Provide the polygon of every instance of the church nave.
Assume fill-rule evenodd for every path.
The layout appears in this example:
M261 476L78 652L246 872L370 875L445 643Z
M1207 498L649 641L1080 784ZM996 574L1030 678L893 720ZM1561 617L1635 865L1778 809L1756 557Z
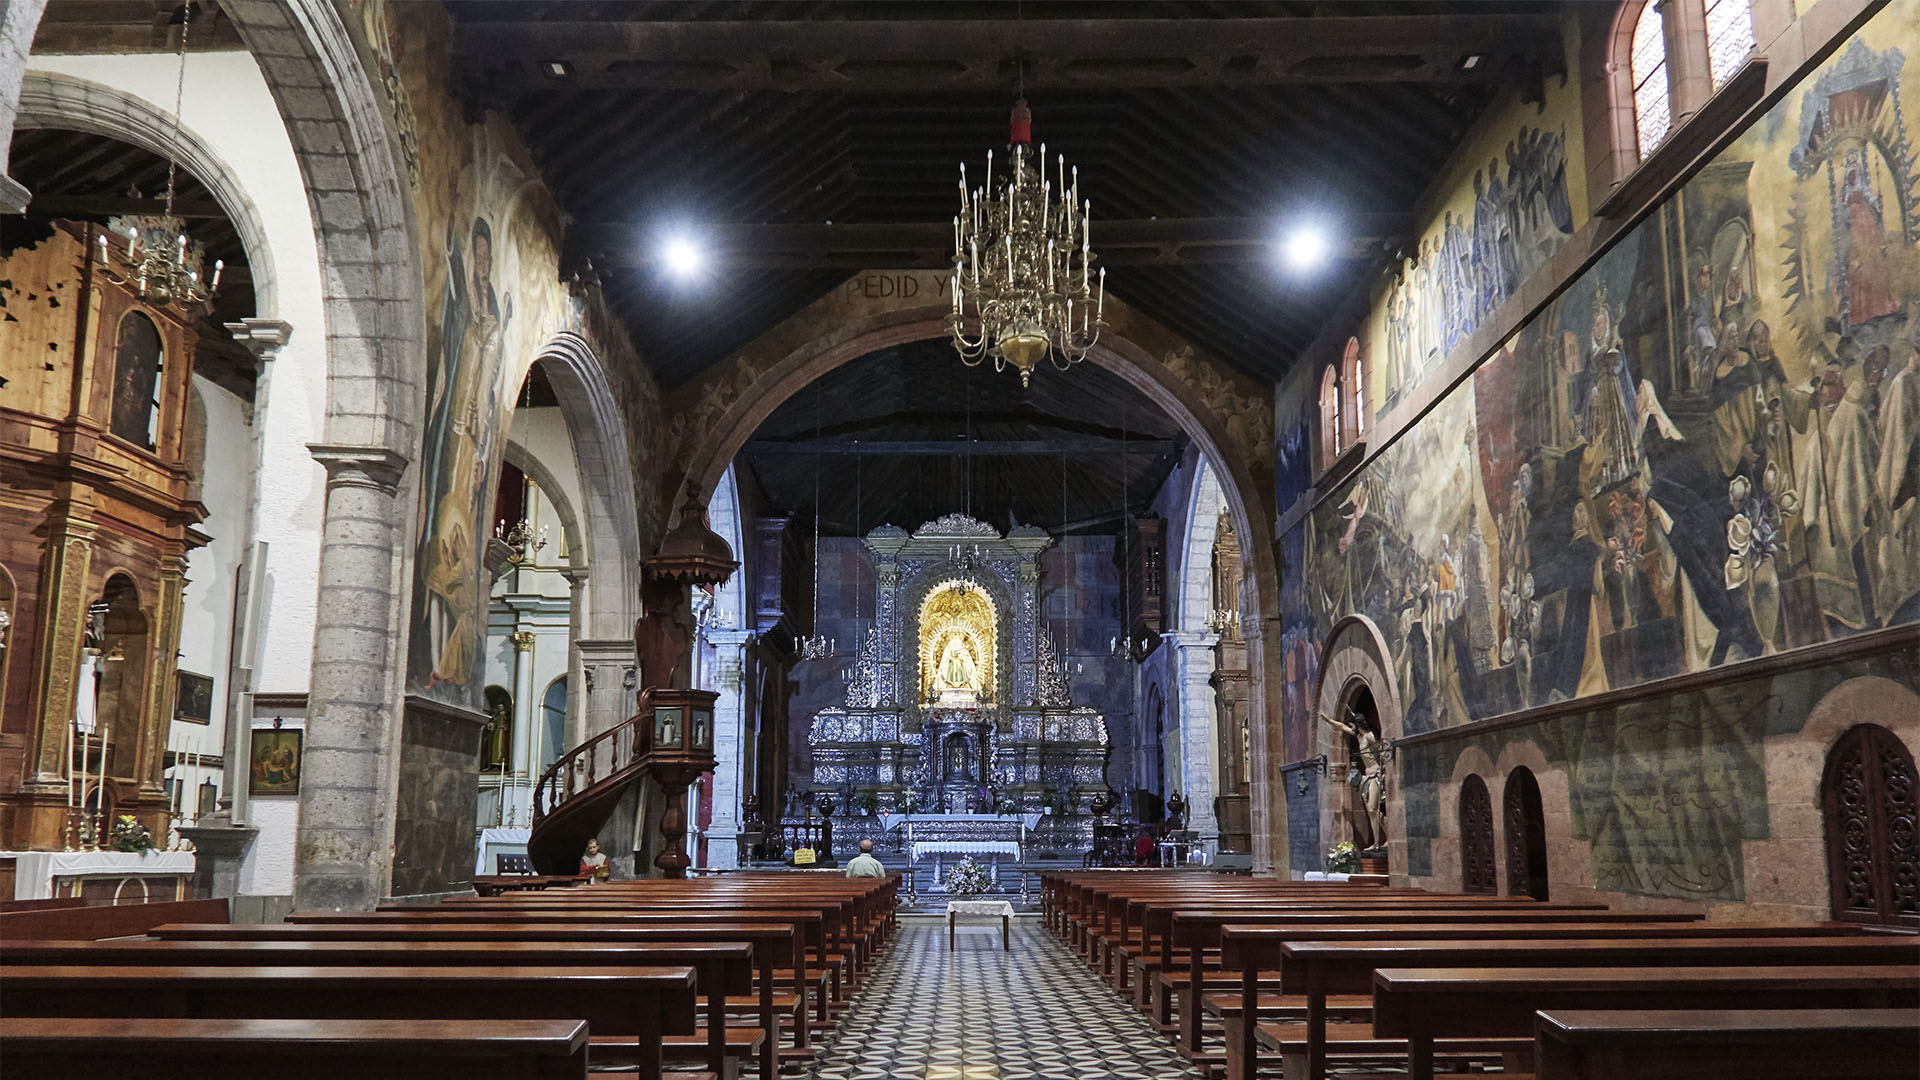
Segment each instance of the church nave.
M1127 1080L1185 1080L1198 1078L1167 1042L1155 1036L1145 1018L1104 986L1032 917L1014 919L1010 951L1002 951L998 925L958 926L954 951L947 951L945 919L903 916L899 937L821 1050L811 1076L817 1080Z

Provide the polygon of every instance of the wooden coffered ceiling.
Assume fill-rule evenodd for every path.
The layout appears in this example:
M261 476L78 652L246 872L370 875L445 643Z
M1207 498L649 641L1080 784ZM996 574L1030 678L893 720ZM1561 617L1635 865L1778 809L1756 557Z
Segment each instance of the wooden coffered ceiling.
M608 293L661 384L681 385L862 268L943 265L958 165L1005 146L1008 109L1022 80L1037 140L1068 156L1094 206L1094 237L1116 295L1254 377L1276 379L1324 326L1332 310L1411 237L1413 204L1499 86L1536 84L1560 71L1560 3L1538 0L1275 2L767 2L539 3L528 0L444 0L455 21L456 87L473 109L503 109L517 125L570 221L569 249L605 276ZM1342 256L1311 276L1279 268L1274 245L1288 223L1309 216L1325 222ZM672 286L656 264L660 236L677 228L707 239L715 265L700 287Z

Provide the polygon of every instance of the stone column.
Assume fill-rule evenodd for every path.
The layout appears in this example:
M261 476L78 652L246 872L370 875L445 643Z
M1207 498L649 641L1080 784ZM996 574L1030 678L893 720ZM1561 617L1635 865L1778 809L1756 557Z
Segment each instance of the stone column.
M712 822L705 835L708 839L708 866L734 869L738 864L738 837L746 762L756 749L746 739L751 726L745 721L748 704L744 675L746 655L754 636L751 631L739 629L711 629L706 636L716 651L718 701L715 708L714 746L717 760L713 775Z
M508 808L509 820L524 825L531 824L531 794L533 785L538 779L538 764L533 757L533 712L531 698L533 683L533 651L535 636L531 631L517 630L509 638L515 653L513 681L513 732L510 768L513 796Z
M400 492L407 459L385 447L313 444L309 451L328 471L314 649L295 852L294 906L308 910L371 910L390 885L405 641L403 618L409 525L414 513Z
M256 564L267 557L268 546L259 541L262 509L261 486L270 473L271 457L265 432L276 417L274 358L291 339L292 325L282 320L248 318L224 324L234 339L256 357L252 444L253 467L249 481L249 502L254 508L244 524L243 559L236 575L242 593L232 631L222 751L225 762L222 789L216 813L209 821L243 824L247 821L249 777L247 759L252 721L255 666L259 658L263 598L250 595L256 579L264 583L264 570Z
M1186 826L1208 844L1218 843L1219 830L1212 800L1218 789L1216 753L1218 742L1215 695L1211 681L1215 666L1215 647L1219 640L1216 634L1176 630L1163 637L1176 648L1182 775L1179 782L1188 805Z
M6 175L20 92L30 48L46 0L0 0L0 213L23 213L31 194L21 185Z

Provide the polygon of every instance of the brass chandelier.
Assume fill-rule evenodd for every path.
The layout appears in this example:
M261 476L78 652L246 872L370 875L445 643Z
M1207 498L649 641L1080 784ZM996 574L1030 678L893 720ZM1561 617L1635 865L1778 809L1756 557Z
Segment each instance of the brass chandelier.
M163 214L117 216L108 222L108 231L97 235L102 273L116 285L131 286L142 302L158 307L172 305L187 311L205 306L218 289L224 262L216 260L211 280L203 279L204 247L186 234L184 219L174 214L177 162L169 153ZM187 47L193 4L186 4L183 11L179 43L179 67L174 114L174 145L179 146ZM111 261L108 233L126 236L124 272L116 272Z
M965 163L960 164L960 212L953 220L955 250L950 334L963 362L972 367L992 358L996 372L1011 366L1019 372L1024 389L1043 358L1062 370L1085 359L1103 327L1104 268L1094 275L1089 238L1090 200L1080 200L1076 168L1069 170L1062 154L1056 158L1054 174L1049 177L1044 143L1036 155L1031 146L1031 115L1023 98L1013 106L1010 128L1010 165L1004 178L995 178L992 151L988 152L985 186L969 188Z

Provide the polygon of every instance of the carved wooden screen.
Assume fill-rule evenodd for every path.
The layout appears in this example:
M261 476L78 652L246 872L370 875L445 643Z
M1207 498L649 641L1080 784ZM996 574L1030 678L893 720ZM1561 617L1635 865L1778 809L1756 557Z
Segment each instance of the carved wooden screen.
M1543 812L1538 784L1530 770L1520 766L1508 776L1503 797L1507 863L1507 891L1509 895L1527 895L1543 902L1549 895Z
M1463 891L1478 894L1494 894L1498 892L1492 807L1487 785L1478 775L1469 775L1462 784L1459 809Z
M1920 857L1916 854L1915 761L1898 737L1884 727L1862 724L1842 735L1829 754L1822 786L1833 913L1835 920L1920 927Z

